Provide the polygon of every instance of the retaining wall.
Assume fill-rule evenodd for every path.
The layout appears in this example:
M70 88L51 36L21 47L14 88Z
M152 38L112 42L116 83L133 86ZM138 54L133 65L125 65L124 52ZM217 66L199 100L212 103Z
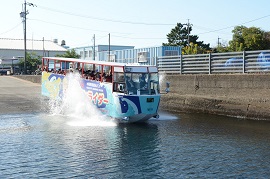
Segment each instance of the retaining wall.
M41 75L15 75L13 76L24 80L30 81L34 83L40 83L41 85Z
M270 120L270 75L264 74L228 74L224 75L169 75L162 77L162 86L161 90L163 90L165 85L166 80L170 82L170 88L171 92L161 96L161 108L165 110L177 112L199 112L223 115L234 116L251 119Z
M161 90L165 92L165 82L170 81L170 93L162 95L161 100L160 108L164 110L175 112L189 112L208 113L222 115L235 116L243 118L263 120L270 120L270 75L264 74L228 74L224 75L163 75L161 79ZM16 77L36 83L41 83L41 75L19 75L13 77Z

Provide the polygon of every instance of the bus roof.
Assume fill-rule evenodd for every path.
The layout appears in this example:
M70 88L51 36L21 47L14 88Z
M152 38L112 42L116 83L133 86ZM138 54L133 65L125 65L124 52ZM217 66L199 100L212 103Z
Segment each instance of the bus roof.
M152 65L143 65L135 63L126 63L110 62L101 61L87 60L88 61L81 59L70 58L54 57L43 57L43 59L53 60L65 62L73 62L77 63L92 64L98 65L113 66L123 67L126 66L151 66L155 67Z

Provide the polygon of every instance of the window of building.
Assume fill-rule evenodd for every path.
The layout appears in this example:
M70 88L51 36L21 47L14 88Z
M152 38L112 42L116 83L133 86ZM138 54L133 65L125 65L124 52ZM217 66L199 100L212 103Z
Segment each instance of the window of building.
M137 56L138 60L139 63L148 62L148 52L138 52L138 58Z
M165 56L175 56L179 55L177 50L165 50Z
M93 51L89 50L89 57L92 57L92 52Z
M84 55L86 56L83 57L89 57L88 52L89 51L84 51Z
M80 57L83 58L84 58L83 53L83 51L80 51Z

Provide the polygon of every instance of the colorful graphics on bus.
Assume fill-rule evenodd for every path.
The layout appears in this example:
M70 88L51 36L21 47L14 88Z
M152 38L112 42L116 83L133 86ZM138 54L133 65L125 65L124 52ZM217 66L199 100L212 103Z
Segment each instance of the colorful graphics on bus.
M81 86L86 92L88 96L93 103L95 105L99 108L105 108L108 103L109 103L107 90L105 86L101 83L98 81L96 81L82 80Z
M62 83L65 76L51 73L43 72L42 75L42 95L55 99L62 98L63 92Z
M85 92L89 99L97 108L99 108L102 113L110 116L114 118L121 118L133 116L140 114L149 115L157 113L160 97L159 95L143 95L139 96L133 95L125 95L122 93L112 93L112 83L102 83L98 81L92 81L84 79L81 79L80 83L81 87ZM42 77L42 95L44 95L54 99L62 99L64 94L67 87L67 78L63 75L55 74L51 73L43 72Z

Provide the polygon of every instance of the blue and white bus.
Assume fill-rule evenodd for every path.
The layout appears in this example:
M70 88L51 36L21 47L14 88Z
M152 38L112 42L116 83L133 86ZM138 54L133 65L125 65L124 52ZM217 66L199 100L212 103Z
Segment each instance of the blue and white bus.
M158 117L158 109L160 101L160 91L158 70L156 66L148 66L136 64L117 63L113 62L95 61L86 61L79 59L48 57L44 57L42 60L42 95L52 98L56 98L61 99L65 94L65 82L67 73L72 73L77 72L81 74L80 83L82 88L95 106L103 113L121 122L140 122L145 121L153 117Z

